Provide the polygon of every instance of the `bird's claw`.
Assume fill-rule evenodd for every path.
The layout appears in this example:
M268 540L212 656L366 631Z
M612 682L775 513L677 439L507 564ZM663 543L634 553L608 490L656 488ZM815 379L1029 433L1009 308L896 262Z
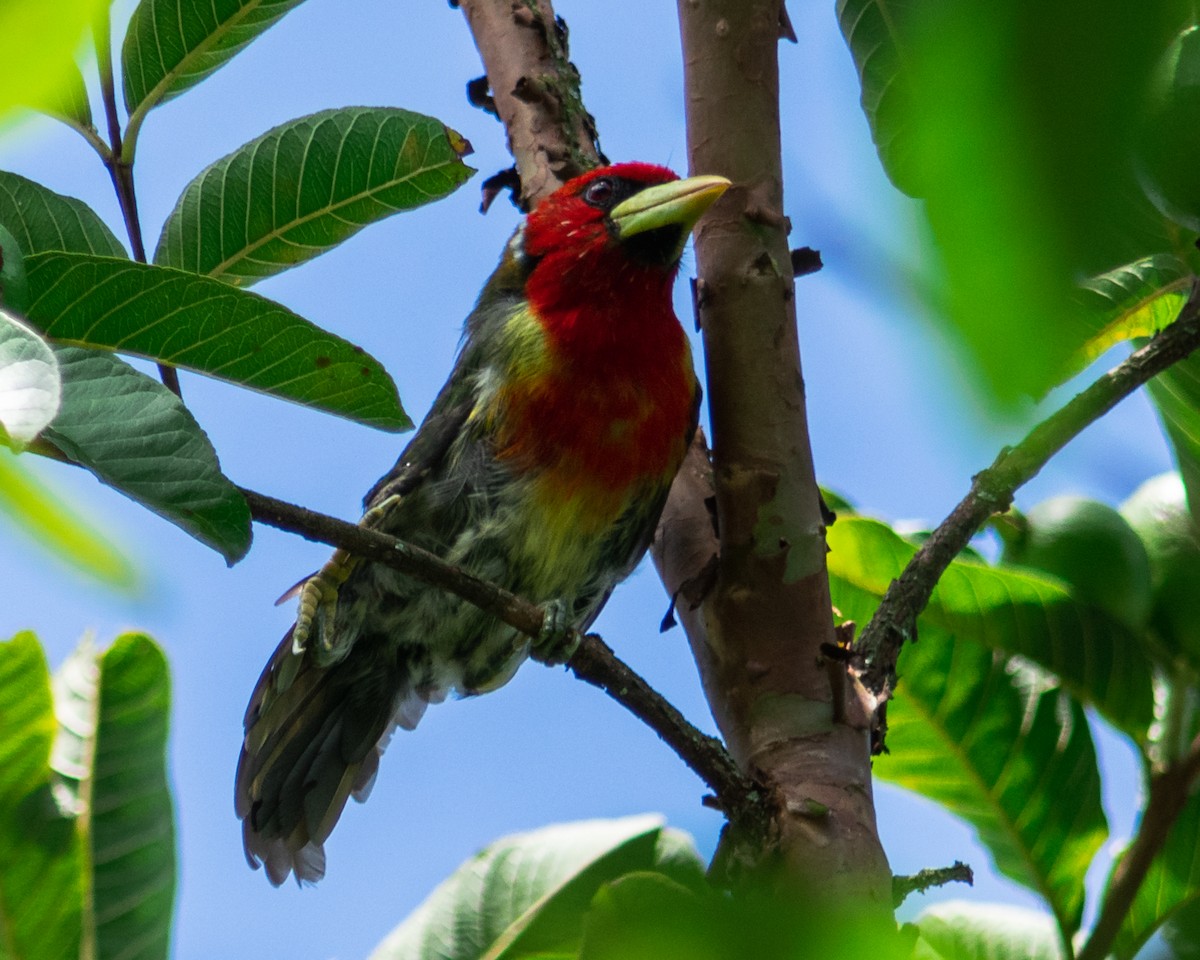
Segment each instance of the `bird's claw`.
M327 653L334 649L334 627L337 609L338 589L347 578L355 563L355 558L340 548L321 569L306 581L300 591L297 618L292 637L293 654L301 654L307 647L310 636L315 632L319 637L322 650Z
M542 626L538 636L532 643L535 659L551 665L565 664L572 658L581 641L581 635L571 626L567 603L560 599L542 604L543 617Z
M346 581L357 562L356 558L345 550L338 549L324 566L304 583L300 591L298 615L292 636L293 653L300 654L306 649L315 627L322 651L327 655L335 650L335 625L339 587ZM360 526L374 529L399 496L387 498L366 512L360 521Z

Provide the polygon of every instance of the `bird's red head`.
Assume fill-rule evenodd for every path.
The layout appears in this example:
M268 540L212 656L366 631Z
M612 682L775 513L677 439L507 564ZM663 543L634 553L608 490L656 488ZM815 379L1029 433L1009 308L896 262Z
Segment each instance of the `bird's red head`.
M659 314L674 320L670 304L671 287L686 239L697 219L729 185L722 177L695 177L684 180L665 167L644 163L623 163L596 169L573 179L543 201L528 215L520 239L522 256L532 265L526 287L529 302L548 325L571 324L584 316L607 316L610 325L617 315L635 311L648 320Z

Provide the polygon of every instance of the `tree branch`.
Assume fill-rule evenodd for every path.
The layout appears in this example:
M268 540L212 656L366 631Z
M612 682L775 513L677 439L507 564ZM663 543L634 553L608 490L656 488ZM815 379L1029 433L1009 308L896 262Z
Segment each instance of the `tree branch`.
M550 0L462 0L460 4L484 64L496 114L504 125L522 187L520 206L525 210L573 177L605 161L599 146L594 120L581 103L580 75L568 57L565 23L556 17Z
M970 491L922 545L898 578L891 583L876 611L861 635L856 649L865 659L862 682L882 700L889 698L896 682L896 663L904 643L916 636L917 621L944 571L991 515L1007 510L1017 489L1037 474L1047 461L1075 436L1143 384L1200 347L1200 286L1195 286L1178 319L1115 368L1106 373L1034 429L1017 446L1003 449L992 465L975 476Z
M1075 960L1102 960L1109 955L1112 946L1143 882L1156 857L1166 844L1172 828L1188 802L1192 788L1200 771L1200 737L1196 737L1184 756L1150 779L1148 802L1132 842L1117 866L1105 894L1096 923Z
M242 492L256 521L346 550L352 554L390 567L431 586L453 593L530 637L537 638L543 627L543 608L451 564L421 548L375 530L353 524L242 488ZM764 818L763 794L754 783L742 774L719 741L698 730L615 654L597 635L584 635L566 665L578 678L598 687L648 725L714 791L716 804L731 820L751 824Z

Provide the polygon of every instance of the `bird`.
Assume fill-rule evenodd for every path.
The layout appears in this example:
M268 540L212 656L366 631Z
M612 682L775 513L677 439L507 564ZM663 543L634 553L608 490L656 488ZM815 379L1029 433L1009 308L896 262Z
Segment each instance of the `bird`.
M681 178L661 165L631 162L599 167L572 179L537 204L519 225L467 318L453 371L397 462L366 494L361 524L428 549L447 561L544 607L553 640L587 631L616 585L631 573L648 548L670 487L696 428L701 394L686 335L672 308L672 289L686 241L699 218L731 185L723 176ZM266 665L248 704L234 793L247 861L278 887L293 873L298 883L315 882L325 875L325 843L350 797L365 800L394 729L414 729L428 704L493 691L509 681L536 641L456 596L339 550L320 571L297 585L298 617Z

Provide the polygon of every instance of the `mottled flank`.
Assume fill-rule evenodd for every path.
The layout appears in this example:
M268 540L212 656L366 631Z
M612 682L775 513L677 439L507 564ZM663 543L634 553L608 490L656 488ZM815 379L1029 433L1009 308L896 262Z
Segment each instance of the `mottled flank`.
M642 558L696 422L699 393L685 336L671 308L671 290L683 237L723 185L679 180L662 168L630 163L593 172L570 183L539 205L518 231L466 323L465 341L450 378L395 467L367 494L365 522L428 549L535 602L562 602L578 628L590 626L612 589ZM290 874L311 882L325 873L324 843L350 797L363 800L374 782L383 751L396 726L414 729L428 703L493 690L507 682L529 653L529 639L450 594L423 586L387 568L351 561L326 567L327 592L298 651L290 631L266 666L248 707L235 796L248 860L278 885ZM680 187L660 200L651 189L664 183ZM635 219L624 200L641 195Z

